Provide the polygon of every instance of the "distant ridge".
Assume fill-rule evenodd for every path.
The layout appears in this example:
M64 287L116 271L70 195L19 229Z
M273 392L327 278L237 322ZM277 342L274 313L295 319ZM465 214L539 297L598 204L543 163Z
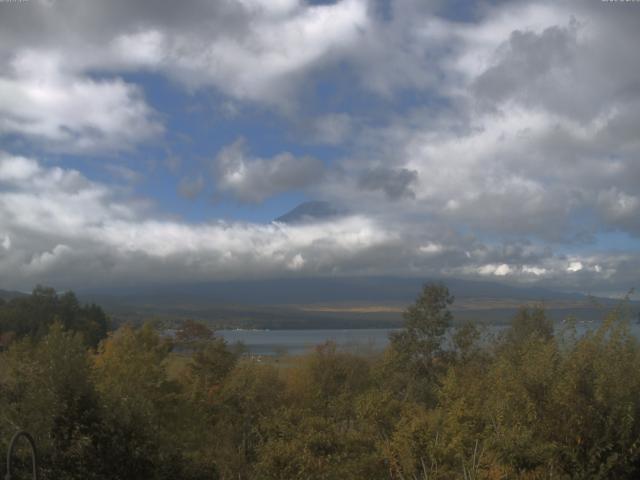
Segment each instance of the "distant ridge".
M2 290L0 288L0 299L6 300L10 300L10 299L28 296L28 294L16 291Z
M380 276L375 277L292 278L260 280L207 282L175 285L149 285L77 291L82 296L98 300L105 297L118 298L142 303L167 304L183 303L200 304L219 304L273 305L350 302L410 304L417 296L423 284L430 281L442 281L457 299L473 298L508 299L528 301L573 300L587 300L583 294L560 292L544 288L534 287L511 286L498 283L458 279L440 279Z
M275 219L276 222L291 224L309 222L326 219L342 215L346 213L338 209L328 202L324 201L308 201L300 204L290 211L280 216Z
M438 279L430 278L378 276L379 277L286 278L262 280L205 282L185 284L151 284L77 291L82 302L96 302L119 322L140 322L150 318L171 321L182 318L198 319L209 322L216 328L321 329L332 328L394 328L402 324L402 310L412 303L419 294L423 284ZM604 309L614 306L617 300L600 298L592 302L586 295L562 292L536 287L514 286L497 283L450 278L442 279L456 299L452 307L456 322L477 321L486 323L507 324L522 304L543 303L551 319L561 320L571 316L587 321L602 319ZM635 316L640 308L640 302L632 302L631 306Z

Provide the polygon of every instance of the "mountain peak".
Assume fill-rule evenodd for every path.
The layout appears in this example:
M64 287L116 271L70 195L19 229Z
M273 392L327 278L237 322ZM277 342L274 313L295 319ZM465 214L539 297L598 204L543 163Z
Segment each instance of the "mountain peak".
M296 223L303 223L323 220L344 214L344 212L338 209L328 202L324 201L308 201L300 204L288 212L280 216L275 219L276 222L293 224Z

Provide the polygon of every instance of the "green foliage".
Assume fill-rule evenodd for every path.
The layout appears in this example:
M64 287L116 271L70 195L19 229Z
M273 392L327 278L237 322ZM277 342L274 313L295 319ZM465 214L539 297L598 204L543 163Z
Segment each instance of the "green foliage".
M444 360L443 342L453 317L448 307L454 302L448 288L441 284L426 284L416 302L407 308L403 315L405 321L403 330L391 335L391 347L387 353L388 368L384 376L396 376L397 382L391 387L406 399L412 398L428 403L434 403L439 378L445 365Z
M321 414L327 415L350 409L350 399L367 388L369 381L369 365L365 359L348 353L339 352L332 341L316 347L315 351L301 361L298 368L290 372L288 390L291 401L296 403L302 408L312 409Z
M617 308L595 329L579 336L572 322L557 333L541 308L522 308L505 334L489 339L472 324L450 330L452 297L443 285L426 285L418 301L405 312L406 329L393 336L389 348L381 355L362 356L348 353L327 342L303 357L288 357L278 364L245 357L200 323L185 322L174 341L162 337L150 323L136 329L127 325L112 333L93 350L86 342L86 323L75 298L40 288L25 304L0 303L0 311L21 313L2 317L4 326L29 311L40 320L27 320L24 330L12 326L19 337L0 356L0 449L18 427L33 432L42 454L43 479L117 479L184 480L224 479L423 479L640 479L640 343L630 332L624 307Z
M270 418L274 418L275 412L282 406L284 385L275 368L258 364L251 361L245 361L238 364L229 374L226 380L210 401L209 418L212 434L205 448L215 464L222 478L256 478L255 467L260 449L267 439L267 434L264 422Z
M437 432L441 441L440 461L454 468L450 474L455 477L455 466L471 458L473 450L480 451L477 470L486 478L560 478L601 479L636 478L640 472L639 452L640 404L640 359L637 339L630 334L627 322L615 316L608 319L597 329L580 337L554 338L542 311L527 312L523 310L515 317L512 328L497 343L489 344L475 361L455 364L449 367L440 392L439 404L434 410L441 420ZM441 467L442 478L449 478Z
M10 337L21 338L26 336L35 339L39 339L46 335L50 327L56 322L61 324L64 329L80 333L88 346L95 347L107 335L109 324L107 317L102 309L95 304L87 305L81 305L73 292L58 294L51 288L37 286L30 296L16 298L0 303L0 334L11 334Z
M532 336L536 336L546 341L550 341L554 334L552 321L548 319L544 310L541 306L528 307L522 306L512 321L511 328L507 331L506 340L512 344L516 344L527 341Z
M454 300L445 286L441 284L428 284L423 287L421 294L417 299L415 303L407 308L403 315L405 321L404 330L392 336L392 345L395 350L404 352L416 362L430 363L432 357L440 352L443 338L453 319L452 314L448 309Z
M208 342L200 346L193 352L188 367L188 383L194 396L209 397L218 390L223 381L236 364L240 356L240 351L229 349L225 341L221 338L214 337Z
M184 411L179 406L180 385L168 379L166 367L171 344L160 337L149 323L136 330L128 326L123 327L102 343L94 362L94 375L96 387L100 395L103 417L96 456L101 459L100 464L103 468L102 475L111 478L168 478L180 472L182 459L180 444L180 425Z
M374 439L367 436L365 431L361 430L362 425L355 424L349 428L345 423L337 423L326 417L318 416L308 411L280 410L269 422L268 431L272 438L261 448L259 462L256 469L259 473L256 478L273 479L356 479L360 478L377 479L386 478L385 467L381 457L376 452Z
M212 330L202 323L192 320L184 320L176 332L175 339L176 343L185 347L192 348L201 344L205 343L213 338L214 334Z
M64 471L65 478L74 479L92 478L86 464L91 454L91 431L99 421L97 395L92 381L90 360L80 334L65 331L59 323L51 326L50 332L36 344L27 339L17 342L2 356L0 364L0 437L4 443L17 429L25 429L32 433L36 439L45 468L45 478L59 478Z

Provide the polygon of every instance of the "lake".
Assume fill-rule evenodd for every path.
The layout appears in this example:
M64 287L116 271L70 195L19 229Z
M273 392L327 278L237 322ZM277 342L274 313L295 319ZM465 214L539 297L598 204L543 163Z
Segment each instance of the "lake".
M297 355L307 353L314 347L327 341L334 341L338 347L354 352L372 352L384 350L389 341L389 334L397 329L332 329L310 330L237 330L219 330L215 332L231 344L242 342L250 353L256 355L276 355L280 354ZM599 323L579 323L576 327L578 334L583 334L587 331L598 327ZM501 325L490 325L484 327L489 335L498 333L507 327ZM640 325L633 323L630 330L640 339ZM556 329L560 329L562 325L556 323Z
M388 343L388 335L395 329L324 329L322 330L219 330L215 333L220 335L230 344L241 342L245 345L250 353L258 355L266 355L285 354L296 355L306 353L314 347L327 341L333 341L340 347L356 351L375 351L382 350Z

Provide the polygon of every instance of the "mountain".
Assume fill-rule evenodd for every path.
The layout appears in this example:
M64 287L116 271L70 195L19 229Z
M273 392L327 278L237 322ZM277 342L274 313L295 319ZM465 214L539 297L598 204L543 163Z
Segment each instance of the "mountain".
M437 279L380 276L376 277L311 278L292 278L265 280L213 282L176 285L152 285L76 291L83 302L97 302L116 320L136 322L151 318L173 321L188 318L210 322L214 328L278 328L297 329L398 327L402 322L402 310L416 299L423 284ZM614 305L615 300L599 299L595 302L583 294L562 292L536 287L509 286L505 284L458 279L444 279L455 299L452 309L456 321L471 320L481 322L503 324L509 321L521 305L542 302L551 318L560 320L572 315L582 320L597 320ZM636 312L640 309L640 302L632 302L632 310Z
M15 291L4 290L0 290L0 299L7 300L9 300L15 298L27 296L27 294L21 292Z
M303 203L302 203L290 211L280 216L275 219L276 222L292 224L323 220L342 215L346 213L338 209L328 202L324 201L308 201Z
M382 276L370 277L294 278L259 280L212 282L177 285L152 285L94 290L78 290L79 295L91 297L114 297L161 304L172 304L178 302L194 304L284 305L350 303L382 304L386 303L409 304L417 297L423 284L430 281L443 281L457 299L506 299L528 301L574 300L586 300L584 295L573 293L567 293L541 288L513 286L498 283L456 279L438 279Z

